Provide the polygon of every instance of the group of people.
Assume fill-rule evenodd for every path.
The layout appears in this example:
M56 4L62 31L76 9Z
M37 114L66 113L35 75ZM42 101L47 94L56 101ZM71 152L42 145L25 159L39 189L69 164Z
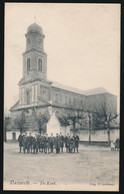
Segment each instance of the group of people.
M63 153L63 149L65 146L67 154L68 153L77 152L78 154L79 140L79 136L77 135L73 135L68 133L66 134L68 135L64 136L60 133L59 135L57 132L55 137L54 137L52 132L50 136L47 135L49 134L43 134L41 133L35 134L34 138L31 133L31 131L28 136L26 131L25 133L20 133L19 138L18 136L19 148L20 149L19 152L21 153L23 147L23 152L26 153L32 153L36 154L39 152L47 154L48 153L53 153L55 148L55 152L58 153Z

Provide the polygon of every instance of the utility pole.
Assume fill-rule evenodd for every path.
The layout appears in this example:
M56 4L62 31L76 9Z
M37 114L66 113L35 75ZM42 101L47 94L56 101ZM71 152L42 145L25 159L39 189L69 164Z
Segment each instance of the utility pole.
M91 142L91 133L92 129L91 120L92 118L90 110L88 113L89 123L89 145Z

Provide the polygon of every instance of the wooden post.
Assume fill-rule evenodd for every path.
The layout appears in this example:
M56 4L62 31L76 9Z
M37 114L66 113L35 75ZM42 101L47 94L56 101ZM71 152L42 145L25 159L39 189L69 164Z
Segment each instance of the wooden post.
M108 146L110 146L110 129L109 118L107 116L107 121L105 123L107 131L108 141Z
M89 122L89 145L91 142L91 129L92 131L91 124L91 114L92 113L88 112Z

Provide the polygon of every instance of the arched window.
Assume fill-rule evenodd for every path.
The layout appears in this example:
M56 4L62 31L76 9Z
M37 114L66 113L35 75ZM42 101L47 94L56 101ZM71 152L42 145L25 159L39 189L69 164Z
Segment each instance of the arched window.
M27 61L27 71L30 71L30 58L28 58Z
M40 59L38 59L38 71L42 71L42 60Z

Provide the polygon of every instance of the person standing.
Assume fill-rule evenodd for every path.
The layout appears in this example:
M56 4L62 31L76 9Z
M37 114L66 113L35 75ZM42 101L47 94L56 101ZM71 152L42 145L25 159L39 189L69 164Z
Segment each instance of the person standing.
M64 137L60 132L60 145L61 153L63 153L64 141Z
M53 152L54 140L53 133L51 133L51 135L49 139L50 141L50 150L52 154Z
M74 143L74 154L75 152L75 142L76 134L73 135Z
M118 151L120 147L120 141L118 137L115 141L115 150L117 150Z
M44 139L44 153L47 154L48 152L48 140L49 142L48 138L48 134L47 133Z
M21 153L21 151L23 144L23 136L22 132L21 132L18 138L19 146L19 151L20 149L19 153Z
M41 133L40 143L41 147L41 151L43 154L44 150L44 138L45 138L43 134Z
M69 133L67 133L67 136L65 138L65 142L66 152L69 153L70 138Z
M79 136L77 135L75 135L74 140L74 144L77 151L78 154L79 152L78 153L79 142ZM75 148L74 151L75 153Z
M30 139L28 135L27 136L27 153L31 152L30 151Z
M27 136L27 132L25 132L25 135L23 137L23 149L25 155L25 151L27 150L28 139Z
M38 143L37 134L35 134L35 137L33 139L33 153L35 154L36 153L37 155L38 151Z
M56 154L60 152L60 136L59 138L58 133L56 133L55 142L55 144Z
M33 146L33 136L31 135L31 131L29 134L29 152L33 153L32 152Z
M40 144L41 141L41 135L39 131L37 137L38 149L40 153L41 143Z
M72 135L70 135L70 141L69 148L69 152L72 153L74 146L74 139Z

